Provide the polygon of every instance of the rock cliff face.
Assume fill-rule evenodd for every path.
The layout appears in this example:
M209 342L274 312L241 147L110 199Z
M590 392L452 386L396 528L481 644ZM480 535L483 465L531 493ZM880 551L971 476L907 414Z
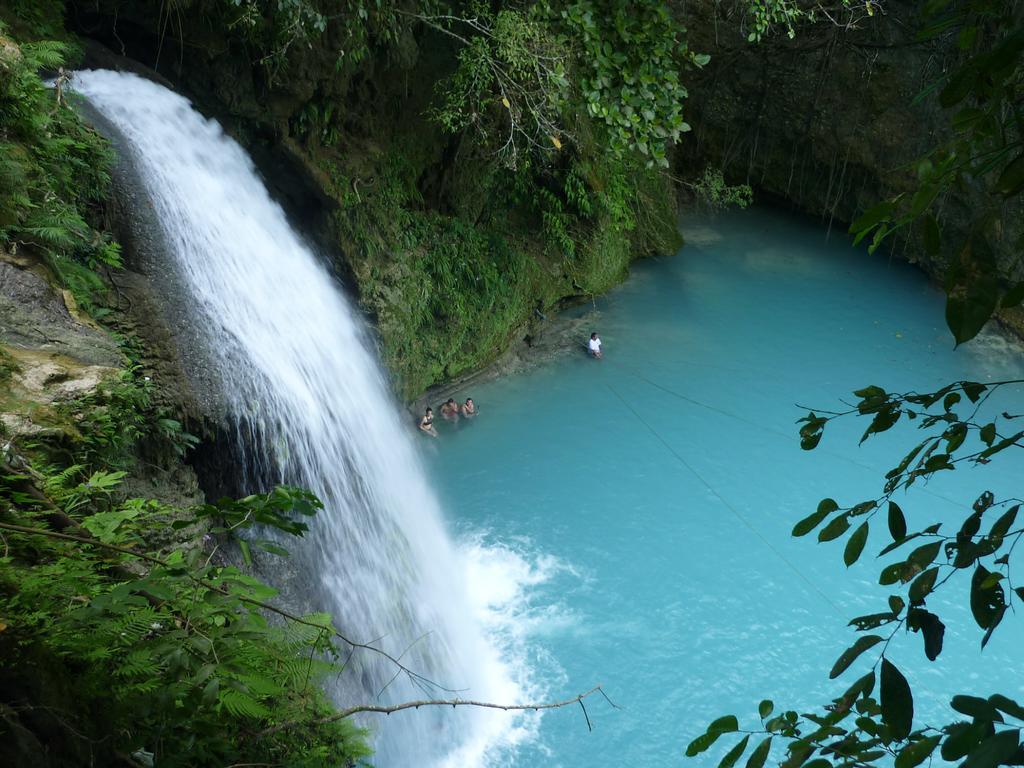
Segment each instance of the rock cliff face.
M747 42L737 21L717 17L717 2L687 3L693 47L711 54L711 61L691 90L694 135L681 152L687 162L718 162L731 178L744 179L762 191L809 212L848 222L861 211L889 195L913 189L913 162L936 141L943 117L929 99L915 105L915 97L949 67L949 54L938 44L917 42L912 13L878 17L861 29L846 31L822 23L800 28L795 39L771 37L754 46Z
M919 40L921 2L885 3L885 11L855 29L841 29L825 21L799 28L794 40L779 35L755 45L748 43L739 18L726 18L723 9L731 6L711 0L689 0L674 5L688 26L692 48L711 54L711 61L692 84L690 119L694 127L692 138L681 146L678 161L683 174L708 164L722 168L730 182L746 181L765 196L813 214L842 232L860 214L883 199L917 190L917 159L949 135L950 114L942 111L930 90L957 66L959 54L951 38ZM1024 278L1011 245L1024 231L1024 211L1019 201L1011 205L989 198L977 189L966 189L939 202L939 222L952 241L965 235L972 210L994 209L1003 219L1003 238L994 244L1002 271L1017 279ZM936 279L940 278L951 255L947 252L927 258L915 232L904 233L890 244L897 255L919 264ZM1022 330L1024 314L1011 310L1001 319Z

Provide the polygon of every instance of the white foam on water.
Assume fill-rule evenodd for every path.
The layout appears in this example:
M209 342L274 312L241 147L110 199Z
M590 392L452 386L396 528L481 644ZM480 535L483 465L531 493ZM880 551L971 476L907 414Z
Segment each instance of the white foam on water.
M530 656L537 652L530 639L541 633L572 622L574 618L559 605L536 601L537 592L558 574L572 569L553 557L520 552L507 546L488 543L479 535L461 543L459 549L465 556L465 580L470 608L497 652L490 665L505 683L502 701L541 702L557 692L562 692L566 676L550 656L539 660ZM517 747L537 738L543 710L494 719L477 734L477 738L450 754L444 764L444 768L458 768L469 765L513 765ZM543 678L537 672L544 669Z
M330 611L348 635L364 643L373 639L415 671L453 690L423 690L402 674L392 682L395 666L373 653L357 652L332 693L341 704L387 704L420 698L459 698L512 703L538 692L531 684L514 618L524 590L538 575L513 558L476 549L459 552L446 533L440 509L412 442L409 425L402 424L363 328L334 282L267 192L247 154L214 121L204 118L182 96L136 75L89 70L75 75L74 86L124 135L223 379L224 394L241 433L273 455L252 458L244 476L266 483L286 482L311 488L326 504L303 542L288 544L310 602ZM374 714L362 722L376 728L374 761L380 766L482 766L534 733L536 718L487 710L426 707L385 718ZM481 595L481 585L507 590Z

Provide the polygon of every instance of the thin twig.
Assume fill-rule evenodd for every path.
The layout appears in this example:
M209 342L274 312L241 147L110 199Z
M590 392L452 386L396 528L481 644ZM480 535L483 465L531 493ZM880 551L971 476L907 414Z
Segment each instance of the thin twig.
M598 685L588 691L566 700L557 702L514 705L500 704L471 700L456 699L444 700L424 700L412 701L390 706L359 705L343 709L329 716L311 721L290 721L273 726L260 732L259 736L266 736L301 725L318 725L331 723L361 713L377 713L390 715L395 712L423 707L435 707L448 706L452 707L469 706L479 708L496 709L504 711L536 711L561 708L578 703L582 704L583 700L597 692L603 693L602 686ZM587 720L590 729L589 716Z

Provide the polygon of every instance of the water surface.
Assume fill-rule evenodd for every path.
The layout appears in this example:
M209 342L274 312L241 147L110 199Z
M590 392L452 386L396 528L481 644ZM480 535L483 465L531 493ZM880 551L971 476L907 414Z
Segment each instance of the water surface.
M535 684L551 698L563 698L602 682L620 711L589 699L590 733L577 706L545 715L538 736L511 760L519 766L636 766L717 765L722 749L688 763L684 747L715 716L732 712L752 725L762 696L799 709L828 700L865 671L862 664L832 684L826 676L835 658L855 637L845 626L849 616L884 610L887 590L878 586L876 553L889 539L881 517L862 561L847 571L842 562L842 544L790 539L789 530L826 495L848 505L878 494L883 474L916 442L914 430L897 430L856 447L866 422L830 428L817 452L800 451L794 421L805 412L797 404L829 409L862 385L928 391L960 377L983 381L1024 375L1020 347L991 332L956 351L942 320L943 296L916 269L855 248L817 223L765 209L683 222L688 244L678 255L637 264L627 284L596 302L606 359L596 362L580 354L469 391L482 411L474 422L443 426L440 440L424 444L433 475L471 557L468 587L492 634L525 652ZM926 662L918 635L903 636L889 656L909 672L920 711L937 717L957 685L1024 696L1024 675L999 675L999 663L1013 664L1024 634L1010 619L981 654L979 634L966 608L967 584L959 583L940 612L949 627L939 663ZM982 489L1013 493L1011 463L1004 460L983 469L949 473L900 500L910 521L954 520Z

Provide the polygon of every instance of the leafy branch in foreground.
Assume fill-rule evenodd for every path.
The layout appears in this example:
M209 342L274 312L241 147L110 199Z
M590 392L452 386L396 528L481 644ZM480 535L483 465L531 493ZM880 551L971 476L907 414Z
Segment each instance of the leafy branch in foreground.
M14 749L27 749L24 733L32 734L39 744L59 738L71 763L90 758L112 765L120 755L148 755L161 766L223 765L256 761L293 766L354 765L369 754L362 732L347 719L360 712L389 712L425 706L484 707L512 710L534 710L581 705L601 686L563 702L526 704L481 702L441 696L453 692L422 676L382 648L345 637L326 613L297 615L272 604L276 591L217 557L228 538L238 543L247 562L252 545L281 556L280 535L302 536L321 502L306 490L284 487L238 500L224 499L186 513L149 500L119 499L118 490L127 473L73 463L64 469L36 468L8 442L0 472L0 658L0 722L15 735ZM381 655L421 688L438 697L386 707L370 704L339 710L325 696L320 683L342 672L356 652ZM75 701L55 714L41 691L74 689ZM179 531L173 544L161 551L146 542L162 526ZM273 531L273 540L253 535Z
M952 697L950 704L956 715L945 724L923 725L915 714L913 689L909 680L886 654L902 630L921 635L925 656L934 662L943 650L945 624L928 599L955 578L969 579L969 609L982 634L980 645L984 649L1016 600L1024 602L1024 588L1013 581L1013 554L1024 532L1024 521L1017 521L1022 501L982 492L953 530L941 519L911 526L902 507L891 499L896 490L908 490L918 481L966 465L983 465L1008 449L1024 447L1024 431L1005 426L1021 416L1009 413L983 418L985 404L998 389L1023 385L1021 379L985 384L961 380L932 392L893 394L873 385L853 393L860 399L847 410L823 415L812 412L800 420L801 446L810 451L817 447L827 423L850 416L871 419L860 442L890 429L899 421L915 422L927 435L888 472L880 495L847 507L830 498L823 499L815 511L794 525L793 536L806 536L817 529L820 543L847 537L842 558L848 567L859 559L869 542L872 520L884 513L882 557L895 553L913 541L917 546L881 567L878 582L901 592L889 596L884 610L852 618L849 625L862 635L838 657L828 677L837 679L868 651L878 651L868 671L818 712L774 714L774 703L766 699L759 707L760 727L744 731L744 738L723 757L720 766L730 768L741 758L754 734L763 737L746 762L748 768L764 766L774 744L785 745L784 768L874 765L894 760L896 768L914 768L938 752L945 761L962 761L963 768L983 768L1024 764L1024 748L1019 741L1024 724L1024 707L1000 692L985 697L963 692ZM741 732L738 720L732 715L718 719L687 748L690 756L704 752L724 734Z

